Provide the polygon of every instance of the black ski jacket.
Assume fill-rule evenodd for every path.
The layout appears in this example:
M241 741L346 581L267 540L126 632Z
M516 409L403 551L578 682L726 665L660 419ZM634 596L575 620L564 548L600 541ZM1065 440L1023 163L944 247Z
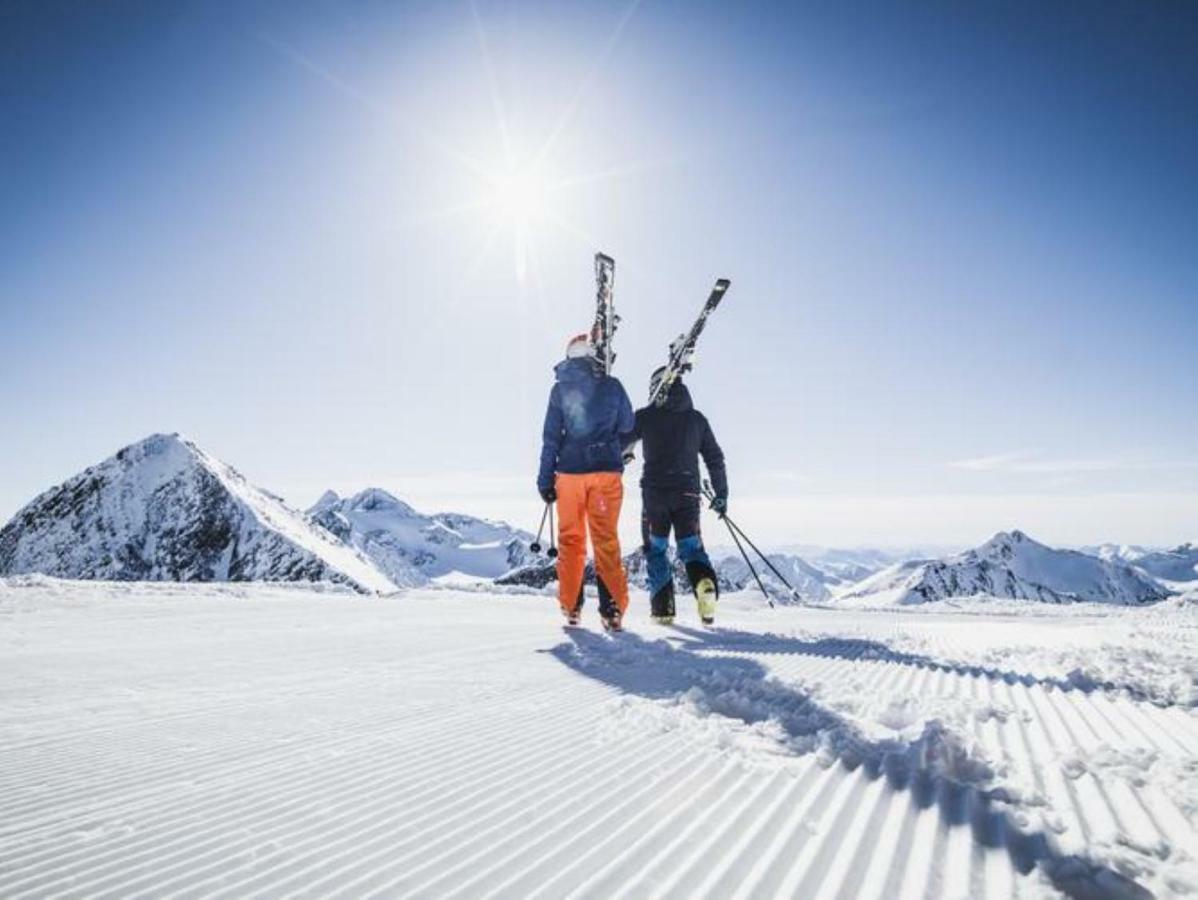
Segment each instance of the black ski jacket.
M646 488L700 492L699 455L703 457L716 496L726 498L728 490L724 456L704 415L694 408L689 392L681 381L674 381L663 406L650 405L636 411L634 438L642 441L644 465L641 486Z

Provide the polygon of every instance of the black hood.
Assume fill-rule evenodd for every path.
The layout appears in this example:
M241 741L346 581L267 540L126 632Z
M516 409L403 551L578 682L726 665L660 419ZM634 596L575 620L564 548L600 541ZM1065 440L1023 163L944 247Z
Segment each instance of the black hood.
M670 386L663 408L671 412L686 412L693 409L693 403L687 387L679 379Z

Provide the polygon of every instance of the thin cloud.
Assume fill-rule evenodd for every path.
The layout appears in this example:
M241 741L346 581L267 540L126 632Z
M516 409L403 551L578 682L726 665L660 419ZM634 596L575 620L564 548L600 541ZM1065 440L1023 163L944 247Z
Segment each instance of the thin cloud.
M968 471L1068 475L1107 472L1159 471L1193 469L1198 467L1198 460L1135 460L1108 458L1074 458L1054 459L1037 458L1029 452L1014 452L979 457L949 462L947 467Z
M991 455L949 462L947 467L972 471L999 471L1010 470L1012 466L1028 458L1029 454L1025 452L1017 452Z

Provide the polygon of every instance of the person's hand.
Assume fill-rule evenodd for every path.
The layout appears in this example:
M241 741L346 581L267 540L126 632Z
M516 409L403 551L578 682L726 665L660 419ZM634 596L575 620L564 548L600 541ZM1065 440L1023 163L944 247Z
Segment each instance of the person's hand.
M557 496L555 487L551 486L547 488L538 488L538 491L543 501L547 504L555 502Z
M717 513L722 518L727 514L728 506L727 498L717 496L711 500L711 509Z

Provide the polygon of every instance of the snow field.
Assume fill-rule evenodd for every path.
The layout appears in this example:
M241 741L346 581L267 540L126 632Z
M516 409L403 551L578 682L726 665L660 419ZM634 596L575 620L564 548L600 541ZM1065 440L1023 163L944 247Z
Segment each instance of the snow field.
M378 600L335 590L263 585L118 585L23 578L0 585L0 896L623 897L892 897L1181 896L1198 892L1198 714L1183 681L1195 678L1198 613L1191 604L1141 609L1045 607L1024 618L1001 604L973 603L952 612L760 609L747 596L726 601L717 630L692 627L684 605L676 628L650 624L644 596L635 596L626 635L600 634L591 601L583 629L563 630L552 598L429 589Z

